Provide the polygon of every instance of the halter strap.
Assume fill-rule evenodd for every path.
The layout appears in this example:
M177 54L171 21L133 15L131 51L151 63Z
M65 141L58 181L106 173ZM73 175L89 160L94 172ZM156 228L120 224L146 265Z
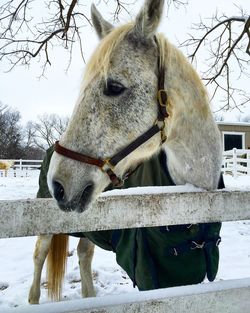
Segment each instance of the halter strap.
M85 163L99 167L100 169L108 175L112 183L116 187L120 187L123 185L123 181L130 175L130 170L126 173L122 179L120 178L114 173L113 168L123 159L152 137L162 129L156 124L150 128L150 129L140 136L127 146L112 157L113 158L101 160L103 159L98 159L76 152L68 149L60 145L58 140L55 142L55 146L54 150L58 153L62 155L72 159L80 162Z
M148 130L136 139L131 143L109 159L99 159L88 156L68 149L60 145L58 140L56 141L54 150L58 153L74 160L96 166L100 168L104 172L108 175L112 183L116 187L120 187L123 185L123 181L128 177L131 171L126 172L126 173L122 179L117 176L114 172L113 169L118 163L135 150L140 146L151 138L160 131L162 144L166 139L164 132L165 124L164 120L169 116L167 109L167 101L168 99L166 91L164 90L165 78L165 71L164 67L160 67L160 56L158 56L158 85L157 100L158 114L156 123Z
M97 159L80 153L70 150L64 147L59 144L59 141L56 141L54 150L58 153L62 155L72 159L80 162L89 164L94 165L101 168L104 166L105 162L105 161L101 159Z
M148 140L161 130L160 129L158 125L156 124L153 126L147 131L140 136L127 146L119 152L112 157L109 161L109 163L113 166L117 165L119 162L131 153Z

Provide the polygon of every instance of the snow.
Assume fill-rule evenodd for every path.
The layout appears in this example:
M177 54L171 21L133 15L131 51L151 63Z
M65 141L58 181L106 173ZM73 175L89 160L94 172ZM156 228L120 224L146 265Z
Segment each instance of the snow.
M208 312L207 310L211 308L211 299L214 300L215 296L219 298L216 305L216 312L218 312L218 305L221 301L222 295L221 291L224 291L224 294L229 301L233 302L234 308L237 305L237 312L246 312L246 292L241 292L244 290L249 289L250 283L250 278L243 279L229 280L215 282L212 284L198 284L194 285L169 288L165 288L137 293L133 292L127 293L119 297L115 295L108 295L104 297L88 298L83 301L80 299L72 301L62 301L51 305L51 303L46 303L42 305L32 306L23 305L18 308L18 313L41 313L48 312L53 313L84 312L87 310L93 312L103 312L102 309L105 308L105 312L109 310L110 306L122 306L122 313L127 309L123 305L129 304L129 308L131 313L131 304L136 304L146 302L154 305L153 312L158 312L157 308L157 304L160 310L165 299L169 299L165 303L170 312L180 313L179 306L175 298L179 298L182 306L185 306L185 312L187 312L188 305L190 304L190 296L198 295L203 305L203 312ZM200 307L197 297L192 297L192 308ZM7 309L4 313L11 313L16 312L16 309ZM207 294L207 303L204 303L204 297L202 298L202 294ZM228 308L231 304L230 303L226 303ZM200 312L196 308L194 312ZM134 308L138 313L138 308ZM143 307L139 312L143 312ZM234 289L233 294L232 298L232 289ZM237 303L234 298L237 297ZM231 295L232 299L228 299ZM225 301L225 296L223 300ZM228 312L224 310L223 312Z
M4 312L6 309L23 306L27 305L27 301L29 289L32 280L33 268L33 262L32 257L34 246L36 241L36 237L27 237L25 238L1 239L0 242L0 312ZM216 281L232 279L250 277L250 221L238 221L236 222L223 223L221 234L222 240L220 247L220 266ZM138 290L133 288L131 281L126 274L116 263L114 254L96 247L93 262L93 272L95 289L98 297L132 292L137 294ZM25 198L35 198L38 187L38 171L34 170L25 175L16 177L0 177L0 200L9 200ZM70 249L72 256L68 257L68 263L63 292L63 300L74 299L81 299L80 275L78 265L76 250L78 239L70 236ZM224 176L226 186L228 190L250 190L250 176L241 176L234 178L230 176ZM41 296L40 303L46 303L51 301L47 297L47 291L44 285L46 278L44 270L42 277ZM190 185L174 187L171 191L201 191ZM140 190L136 187L135 190L125 191L136 194L148 193L149 189ZM156 188L155 193L162 192L163 188ZM117 192L112 192L108 195L113 195Z
M171 193L202 192L205 190L195 186L191 184L184 184L186 185L172 186L157 186L141 187L137 187L125 189L117 189L105 192L101 194L101 197L122 196L131 195L137 195L154 194ZM237 191L239 190L250 191L250 177L246 175L238 177L238 179L233 177L227 174L224 178L226 187L223 191Z
M185 184L187 185L173 186L163 186L137 187L125 189L118 189L104 192L101 196L109 197L110 196L120 196L133 195L154 194L169 193L173 193L180 192L178 193L187 192L201 192L205 190L201 188L198 188L190 184Z

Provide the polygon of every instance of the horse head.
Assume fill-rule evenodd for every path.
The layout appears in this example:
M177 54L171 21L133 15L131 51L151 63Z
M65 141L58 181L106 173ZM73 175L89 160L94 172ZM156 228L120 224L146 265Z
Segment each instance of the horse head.
M103 18L96 8L92 6L92 19L96 32L101 40L86 67L83 82L78 100L67 128L56 147L50 163L48 175L48 186L53 196L62 210L69 211L73 210L81 212L113 181L120 181L125 174L143 161L159 151L167 135L167 140L164 146L169 154L169 169L176 183L186 183L188 174L187 169L192 171L195 160L199 169L206 167L209 178L201 179L201 174L194 169L189 182L202 186L203 182L205 188L214 188L218 179L219 149L218 134L214 126L206 97L206 92L197 75L180 52L156 32L163 9L164 0L146 0L134 22L115 28ZM216 150L216 160L210 162L210 155L207 159L207 142L200 145L202 153L191 147L186 147L182 140L194 142L193 138L199 131L200 125ZM188 165L184 169L180 166L182 155L186 155ZM164 90L164 84L167 90L167 96ZM205 157L200 161L201 153ZM180 90L183 83L183 90ZM191 139L186 137L190 135Z
M76 152L106 160L117 153L123 147L128 145L155 123L157 116L156 100L158 67L157 63L158 48L154 36L162 13L163 1L147 1L134 22L115 28L109 22L105 21L96 8L92 6L92 20L96 31L101 41L86 67L83 83L78 101L68 126L60 141L60 145ZM52 158L48 175L48 184L52 194L57 200L61 209L83 211L88 202L96 198L110 183L108 175L97 167L67 158L55 152ZM116 165L114 171L118 177L122 177L126 170L144 159L148 158L158 150L160 145L160 134L156 134L153 138L145 143Z

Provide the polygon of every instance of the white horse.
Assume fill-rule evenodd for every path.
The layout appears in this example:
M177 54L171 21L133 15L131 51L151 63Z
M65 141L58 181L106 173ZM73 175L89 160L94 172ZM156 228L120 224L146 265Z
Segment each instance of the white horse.
M196 72L180 51L161 34L156 34L157 29L163 9L164 0L147 0L134 22L115 28L103 18L93 5L92 8L92 18L94 26L101 41L87 65L78 101L66 130L56 147L50 163L48 175L48 185L51 193L62 210L82 212L88 208L88 204L94 201L109 184L110 180L116 185L122 181L129 171L145 160L156 154L162 149L166 151L168 167L172 179L177 185L189 183L210 190L217 188L221 165L221 137L210 110L207 92Z
M160 68L165 70L165 89L168 97L166 105L169 116L165 118L165 125L163 132L167 139L162 143L160 132L157 133L115 165L111 165L116 176L122 178L128 169L157 153L161 149L165 149L168 156L168 167L172 178L176 184L182 184L189 183L209 190L217 188L221 164L221 141L219 132L210 110L207 93L196 72L177 48L172 45L161 35L155 35L162 11L163 1L147 1L135 22L114 29L97 12L93 16L93 21L99 36L102 40L87 66L79 98L68 126L60 141L60 145L69 150L82 154L104 160L111 158L145 132L156 123L158 114L157 97L157 85L159 70L158 61L160 57ZM86 209L88 202L94 201L110 182L109 177L106 173L109 168L109 164L101 170L96 166L76 161L55 152L52 158L48 175L48 183L51 193L57 201L60 209L82 211Z

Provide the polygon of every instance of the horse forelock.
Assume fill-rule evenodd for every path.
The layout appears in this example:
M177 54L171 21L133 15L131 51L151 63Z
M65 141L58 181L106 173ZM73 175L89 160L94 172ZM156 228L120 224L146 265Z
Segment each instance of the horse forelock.
M113 54L116 48L130 31L134 27L134 23L127 23L127 24L114 28L109 34L102 39L97 48L92 55L87 65L85 70L84 81L84 86L88 85L92 80L94 78L99 75L103 76L103 77L107 78L107 74L110 67L110 61Z
M121 26L114 28L108 35L103 38L94 52L86 66L83 85L86 86L97 76L102 76L107 79L107 75L109 68L110 70L111 63L110 61L113 54L118 46L123 40L132 30L134 27L134 23L131 22ZM159 57L161 67L165 67L165 55L166 51L167 41L163 34L157 34L155 37L158 46L160 58ZM135 36L135 40L140 40L139 38Z

